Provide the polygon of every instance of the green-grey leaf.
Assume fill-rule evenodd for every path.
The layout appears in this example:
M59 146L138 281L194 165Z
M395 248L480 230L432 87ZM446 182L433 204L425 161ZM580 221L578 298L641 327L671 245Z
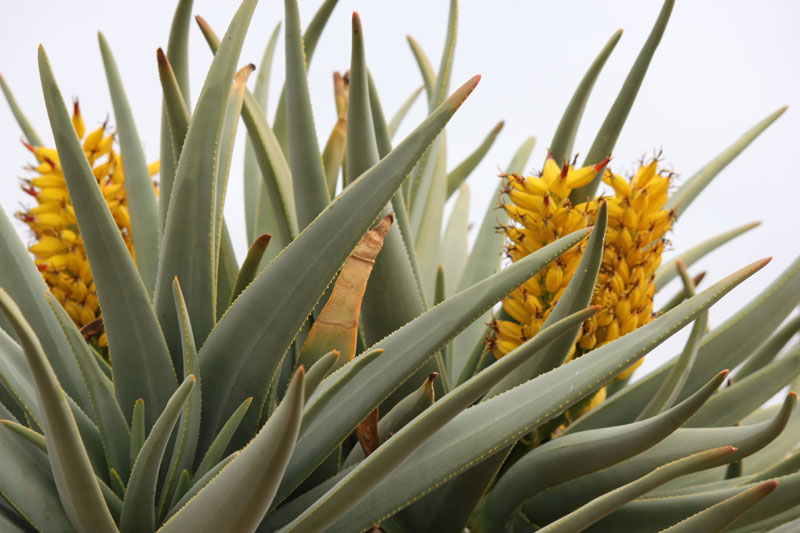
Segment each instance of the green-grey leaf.
M766 481L743 491L739 494L710 507L664 530L665 533L690 533L698 531L723 531L741 515L776 489L779 484L775 481Z
M418 97L424 87L425 86L420 86L404 101L389 121L388 128L389 137L393 138L402 122L407 115L411 107Z
M679 259L688 267L709 253L736 237L760 225L760 222L751 222L728 231L711 238L695 246L666 262L658 269L654 280L656 291L658 291L677 276L676 263Z
M324 405L345 385L354 380L367 365L383 353L383 349L376 349L359 355L343 370L344 367L341 367L324 379L320 384L313 392L305 404L301 429L301 433L305 431L309 424L318 414Z
M185 102L190 100L188 62L188 48L189 30L193 0L179 0L174 13L169 35L167 49L167 57L171 66ZM174 181L178 157L175 152L171 141L166 107L166 101L162 106L160 156L159 189L159 203L160 221L162 229L166 223L167 213Z
M452 71L457 32L458 20L458 0L450 0L447 30L444 46L435 85L430 100L430 110L432 110L442 102L449 90L450 80Z
M195 481L200 479L217 465L222 457L224 452L253 400L251 397L244 400L231 415L217 434L197 468L192 479L192 486Z
M419 498L439 484L507 446L542 423L563 412L564 408L599 389L621 371L634 363L738 284L764 265L761 261L737 272L678 307L671 312L623 337L526 383L464 411L436 433L353 509L337 525L349 530L355 530L378 521ZM503 271L507 271L525 262L526 258ZM470 439L455 438L469 433ZM394 361L390 356L385 361Z
M428 181L430 186L425 197L421 186L418 198L421 202L417 204L421 214L419 218L418 227L414 225L414 213L412 207L412 228L416 228L417 234L415 244L415 248L420 271L423 293L429 306L432 304L436 272L436 268L440 260L441 234L444 206L446 199L446 170L445 165L446 153L444 139L440 136L434 143L428 156L421 180Z
M18 124L29 144L36 146L43 146L42 141L20 108L4 77L0 74L0 87L11 110Z
M366 172L350 186L264 270L240 296L218 323L198 354L206 400L203 421L211 436L221 424L223 413L228 413L247 396L254 396L259 405L265 393L264 386L278 368L285 352L328 283L383 207L389 200L425 149L476 85L477 76L463 86L422 123L420 127L378 164ZM228 355L233 348L238 352L236 364L232 365ZM250 432L257 413L253 413L247 425ZM295 288L292 292L285 291L288 282ZM201 444L202 450L209 444L207 436ZM269 353L265 355L264 346L270 346ZM263 301L270 301L270 306L264 306Z
M61 502L50 469L43 466L37 450L18 438L6 424L0 424L0 459L4 466L0 470L0 483L3 495L26 519L34 527L39 531L72 533L77 530L72 526Z
M215 232L213 245L216 256L215 270L217 274L217 285L216 298L223 303L218 305L218 317L222 314L219 309L230 301L230 296L238 267L233 252L232 245L225 247L225 240L231 242L223 218L223 211L231 159L242 107L246 81L255 68L254 64L249 64L238 71L234 77L234 81L227 102L224 121L217 140L219 146L214 179L215 187L214 199L215 207L213 226ZM223 281L227 271L228 282L227 291L223 291ZM220 257L222 248L228 248L224 257Z
M739 460L762 448L783 431L796 404L796 395L789 394L780 412L771 420L749 426L717 428L688 428L679 429L654 446L628 460L613 466L561 484L537 495L524 506L524 512L534 523L543 524L554 520L602 494L640 477L660 466L683 456L713 447L728 445L735 446L738 450L720 463L728 463Z
M446 292L448 296L456 293L456 285L462 274L468 258L468 236L469 222L470 190L468 184L462 184L449 218L440 248L439 262L443 265L445 277L447 281Z
M158 265L158 252L161 235L156 196L141 143L130 106L116 64L109 46L102 33L97 33L116 120L125 177L126 196L130 213L133 242L136 253L136 263L143 282L151 296L154 290Z
M113 369L116 395L124 412L131 409L135 400L141 396L153 407L152 411L160 412L177 383L167 348L146 289L110 212L73 127L43 48L39 48L39 65L42 87L63 171L93 275L93 279L102 309ZM154 417L148 420L149 427Z
M291 455L299 430L303 406L305 374L302 368L297 370L280 405L250 443L243 449L207 484L169 519L159 531L163 533L193 531L232 531L243 532L254 531L265 515L277 490L280 479Z
M307 70L313 57L316 46L323 30L328 21L333 10L339 0L325 0L320 6L306 29L302 37L304 47L306 66ZM278 102L273 127L276 136L279 141L284 154L288 154L288 141L286 107L286 84L283 85Z
M255 239L249 249L246 257L240 268L233 287L229 304L230 305L253 280L257 274L257 270L261 262L265 252L271 240L271 234L263 234Z
M493 144L504 125L504 121L500 121L489 133L479 146L458 165L447 174L447 199L456 191L482 160Z
M239 270L239 266L236 259L233 245L228 228L227 223L223 217L221 227L221 237L219 247L219 256L216 276L217 292L216 315L218 320L227 309L232 298L234 287Z
M200 381L196 381L187 399L185 408L181 413L181 418L178 425L179 432L175 441L165 486L162 490L158 516L162 518L168 509L166 505L171 501L171 493L178 474L190 469L194 463L195 455L200 429L200 417L202 402L201 385ZM199 371L196 348L183 295L177 278L173 283L173 295L177 314L180 318L183 343L183 377L191 375L197 376Z
M304 401L304 405L319 385L325 378L337 362L340 355L339 350L332 350L318 359L309 369L307 374L306 381Z
M680 187L675 193L670 196L665 208L675 210L678 216L682 214L707 185L760 134L779 117L784 113L787 107L782 107L765 118L746 132L734 143L708 163Z
M218 160L221 156L220 136L223 130L231 85L246 31L257 0L244 0L233 19L218 51L213 60L190 123L177 170L161 249L154 305L176 367L180 366L180 335L178 321L175 315L171 284L176 275L184 289L196 341L199 345L208 335L216 321L216 274L215 232L219 229L215 223L216 211L215 197ZM148 413L162 411L163 401L148 409Z
M610 467L638 454L665 438L676 430L702 406L725 379L727 372L722 372L693 395L666 412L645 420L621 426L616 426L566 435L552 440L530 451L507 469L481 503L480 508L472 524L480 532L502 529L526 500L547 488L588 473Z
M155 531L155 503L157 479L162 458L174 426L195 382L195 376L189 375L175 392L156 421L143 444L134 464L127 487L120 520L120 532Z
M774 334L763 342L734 374L734 380L739 381L758 371L774 359L791 338L793 338L800 330L800 315L797 315L788 321Z
M738 381L721 391L705 405L690 422L687 426L694 427L715 427L735 424L739 422L787 385L800 373L800 345L795 345L792 349L776 361L744 379Z
M598 76L622 35L622 29L618 29L610 38L588 69L575 91L567 107L564 112L554 135L549 151L555 162L559 164L563 161L571 159L575 137L587 102Z
M40 343L31 327L24 319L19 308L4 290L0 290L0 307L14 329L20 341L36 385L37 395L42 411L42 419L50 463L59 496L72 525L82 531L117 531L116 526L103 498L69 404L52 367L48 361Z
M302 231L326 207L329 198L312 111L297 0L284 0L286 25L285 32L286 66L286 110L290 167L292 171L298 226Z
M675 0L665 0L658 17L648 37L628 74L612 107L609 111L584 161L584 166L596 164L611 154L633 104L653 56L667 25ZM574 189L570 195L570 200L575 204L582 202L588 197L593 197L599 185L603 172L598 172L593 181L584 186Z
M98 365L88 345L63 307L49 294L48 300L66 335L83 375L92 403L94 415L103 443L107 464L126 480L130 471L130 429L115 396L113 383L107 378Z
M431 373L421 386L395 405L391 410L380 418L378 425L378 431L380 442L385 442L394 434L434 403L435 397L433 383L439 375L435 373ZM365 457L362 446L355 446L342 464L342 470L356 463Z
M506 376L551 342L597 312L598 308L592 308L574 314L543 330L532 339L480 374L472 378L449 393L401 429L359 464L314 504L284 529L288 531L305 532L322 531L354 506L433 434Z
M35 428L41 427L42 416L36 395L35 387L24 353L18 344L4 331L0 331L0 360L2 364L0 368L0 380L5 389L22 410L20 414L24 416L21 420L29 419L28 424Z
M246 232L248 242L252 242L260 235L266 233L274 233L274 216L271 211L268 196L253 148L252 141L248 138L245 145L244 176L244 197ZM256 80L253 95L262 110L267 108L269 86L273 59L281 24L279 21L271 35L256 73Z
M145 405L143 399L138 399L134 404L131 422L131 431L130 452L131 464L134 463L140 451L145 439Z
M158 71L164 98L164 113L172 145L172 153L177 161L180 156L190 120L190 114L182 95L181 90L173 69L162 49L158 47L157 54Z
M434 93L434 88L436 81L436 75L430 62L427 56L417 41L408 34L407 40L420 70L423 80L428 102L432 102L432 98Z
M732 453L736 449L730 446L724 446L700 452L666 464L645 475L640 478L599 497L567 515L541 529L542 533L566 533L574 531L582 531L625 504L647 493L651 490L675 478L704 468L710 463L716 462L720 459ZM679 529L684 532L699 531L712 531L718 529L709 527L714 522L705 522L702 527L695 529Z
M376 163L379 159L369 95L369 81L365 55L363 31L359 15L354 11L352 19L352 38L349 93L347 111L347 141L346 145L347 171L344 181L345 186L355 180L358 176Z

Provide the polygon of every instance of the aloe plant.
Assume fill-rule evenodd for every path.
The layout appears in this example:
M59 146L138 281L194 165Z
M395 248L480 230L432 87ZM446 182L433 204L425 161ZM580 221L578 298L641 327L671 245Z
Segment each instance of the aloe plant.
M353 14L349 76L335 76L337 120L324 147L318 146L306 70L336 0L326 0L303 33L295 0L285 0L286 81L272 125L264 113L269 76L259 73L253 92L246 88L253 64L239 68L242 44L257 0L244 0L222 39L202 17L196 20L214 56L194 110L188 107L187 59L192 0L179 0L167 49L155 55L163 92L160 181L154 188L124 87L109 41L99 36L117 133L104 126L87 135L77 102L70 117L45 50L39 49L39 73L56 148L45 147L14 101L8 99L38 165L25 186L37 201L18 215L31 229L36 242L26 249L4 212L0 217L0 492L2 531L398 531L701 531L758 531L800 521L796 395L790 392L779 407L762 404L800 375L800 349L786 346L798 328L796 318L779 327L798 303L800 259L728 321L708 332L708 308L769 261L755 261L701 291L689 270L696 260L750 227L737 228L660 265L665 233L713 177L783 111L769 116L669 196L670 177L653 161L628 180L606 167L674 4L668 0L581 167L569 164L580 119L595 80L620 37L616 32L586 73L561 120L541 176L522 176L534 139L525 139L498 186L506 209L488 208L471 249L467 247L469 178L503 127L500 122L463 162L449 165L444 127L480 82L477 75L449 94L459 6L452 0L441 62L436 71L418 43L410 38L430 113L408 136L395 144L393 134L421 89L412 94L389 122L367 67L368 48L360 17ZM232 151L241 116L246 127L245 198L249 250L243 264L236 264L223 212ZM684 351L658 370L630 383L629 374L649 352L680 329L694 323ZM652 310L653 294L678 275L684 288L663 310ZM261 65L269 72L279 28L269 38ZM457 193L451 216L444 220L444 202ZM614 191L594 196L602 180Z

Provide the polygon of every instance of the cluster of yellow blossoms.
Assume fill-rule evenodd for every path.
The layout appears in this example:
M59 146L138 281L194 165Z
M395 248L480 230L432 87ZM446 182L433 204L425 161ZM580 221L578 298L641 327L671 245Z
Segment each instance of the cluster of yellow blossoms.
M29 249L51 292L80 328L101 316L91 272L56 150L51 148L26 146L37 158L38 164L28 169L36 173L35 177L22 180L22 189L36 200L36 204L15 215L33 231L35 242ZM131 254L134 255L130 218L127 205L121 156L113 149L115 134L108 131L106 123L87 134L85 124L76 100L74 105L73 124L98 183L115 221ZM105 333L97 339L98 346L106 346ZM151 175L158 171L158 163L150 167Z
M518 175L506 175L508 204L503 205L512 222L504 230L508 238L506 253L514 262L568 234L593 223L602 201L608 204L608 222L603 259L591 304L602 306L602 310L585 323L578 340L569 355L570 359L622 336L651 320L654 290L654 274L660 263L665 243L664 237L674 218L670 211L664 209L671 176L658 171L656 159L640 166L634 176L628 180L606 169L608 159L597 165L576 169L566 164L560 169L553 159L548 158L541 176L522 177ZM512 320L497 320L492 323L497 335L492 349L496 357L501 357L535 335L562 294L578 266L585 242L568 251L502 301L505 312ZM602 196L573 206L568 199L571 191L590 182L596 174L605 169L603 181L613 188L614 196ZM629 368L620 378L628 377L634 368Z

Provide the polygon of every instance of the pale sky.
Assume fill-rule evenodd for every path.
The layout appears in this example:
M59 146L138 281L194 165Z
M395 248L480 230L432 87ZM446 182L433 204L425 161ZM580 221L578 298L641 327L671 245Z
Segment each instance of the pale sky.
M707 284L760 257L774 256L773 262L713 308L710 323L717 324L752 297L800 254L796 208L800 194L795 162L800 134L800 4L791 0L764 2L750 1L678 0L671 20L614 153L613 169L628 170L641 156L662 148L664 159L684 180L758 121L785 104L790 109L715 180L677 224L671 238L678 252L716 234L755 219L764 223L700 263L691 271L708 270ZM452 87L480 72L483 81L448 126L448 168L452 168L477 145L496 122L505 119L505 127L494 146L470 180L473 220L479 223L496 183L496 175L526 136L535 135L539 141L527 169L540 169L560 115L588 65L616 28L625 33L597 82L574 147L585 153L659 12L661 2L632 0L552 2L497 1L491 2L461 1ZM166 44L173 5L163 1L112 2L96 0L76 2L2 0L0 23L0 70L41 136L51 142L36 66L36 45L43 42L64 97L79 96L89 129L112 113L96 36L101 29L114 52L149 160L158 159L161 95L154 50ZM350 22L353 9L360 12L365 33L367 58L388 116L422 82L405 38L410 34L420 42L436 68L444 41L448 2L342 0L335 10L312 61L309 74L318 135L322 146L335 120L331 83L332 70L347 70L350 56ZM10 213L27 200L16 180L31 159L19 142L21 134L6 105L0 103L0 205ZM228 188L226 216L240 258L246 248L242 204L242 149L245 130L241 125ZM283 2L262 0L256 11L240 63L259 62L268 37L282 15ZM190 40L192 99L198 96L211 55L198 29L192 25ZM202 15L222 35L237 3L195 0L194 13ZM283 77L282 33L273 68L268 115L271 121ZM425 106L420 98L399 133L404 135L425 116ZM300 10L304 27L319 4L305 0ZM675 340L660 352L670 356L681 347ZM661 296L670 296L676 288L669 286Z

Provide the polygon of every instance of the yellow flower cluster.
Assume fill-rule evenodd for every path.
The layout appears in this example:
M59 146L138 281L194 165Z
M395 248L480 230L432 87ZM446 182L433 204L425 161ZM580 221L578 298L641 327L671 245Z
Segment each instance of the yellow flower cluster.
M33 231L35 242L29 249L51 292L80 328L101 316L91 272L56 150L51 148L33 146L25 144L37 159L37 165L28 168L37 175L32 178L22 180L22 189L36 200L36 204L15 215ZM115 133L108 132L106 123L87 134L85 125L77 100L74 105L73 124L78 137L82 140L84 151L115 221L131 254L134 255L130 218L127 205L123 169L120 155L113 148ZM105 333L96 340L100 347L106 344ZM151 174L158 171L158 163L150 167Z
M568 234L594 223L601 202L607 202L609 218L603 258L592 303L604 308L585 323L578 341L569 354L570 359L622 336L651 320L654 290L654 274L660 263L664 245L664 236L672 224L673 214L664 208L671 176L658 172L656 160L641 166L630 180L606 170L602 179L614 189L614 196L603 196L572 206L568 198L572 190L588 183L607 165L608 159L597 165L576 169L566 164L560 169L553 159L548 158L541 176L522 177L517 175L507 176L507 193L510 203L503 205L513 223L503 229L508 237L506 253L513 262ZM584 247L582 243L568 251L502 301L505 312L512 320L497 320L492 323L497 335L492 349L496 357L501 357L535 335L564 291L578 265ZM619 377L628 377L632 368Z

